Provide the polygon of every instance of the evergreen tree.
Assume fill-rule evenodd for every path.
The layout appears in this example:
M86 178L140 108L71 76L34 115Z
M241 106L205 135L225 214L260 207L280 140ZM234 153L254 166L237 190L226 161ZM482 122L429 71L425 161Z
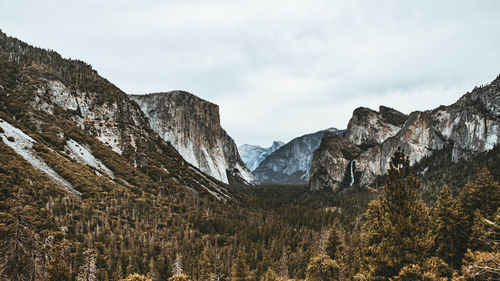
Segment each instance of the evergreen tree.
M24 210L21 206L20 198L22 194L18 194L17 206L13 207L10 211L11 215L9 223L0 227L0 241L2 241L0 251L1 256L0 265L0 279L16 281L27 280L36 280L43 279L45 275L44 273L45 269L39 266L40 259L40 246L39 235L35 233Z
M261 279L261 281L278 281L279 279L278 275L276 273L273 269L269 267L264 275Z
M401 269L418 261L423 261L428 254L432 245L432 237L430 232L428 211L425 205L416 197L421 184L410 174L409 160L399 148L392 158L387 177L387 182L383 189L385 193L380 198L371 202L365 216L365 223L363 224L361 237L362 241L362 255L364 259L361 265L361 275L370 280L385 280L398 275Z
M327 240L325 249L326 253L331 259L336 260L337 258L340 254L342 249L341 247L342 243L335 228L336 227L332 227L329 233L328 239Z
M306 281L334 281L339 280L339 274L340 268L337 262L324 254L320 254L320 255L313 257L309 263L306 273Z
M474 213L477 208L486 219L491 219L500 205L500 184L496 182L487 168L483 167L478 174L477 178L471 183L466 184L460 195L460 199L461 207L468 213L470 223L472 223L474 219Z
M53 281L66 281L71 279L71 274L66 255L65 251L68 246L69 242L67 241L63 241L56 244L50 249L50 255L51 257L48 268L48 280Z
M435 245L435 251L436 255L453 267L459 266L461 258L460 252L462 253L465 245L463 237L466 235L463 231L465 222L462 213L459 208L457 200L454 199L449 188L445 185L442 189L433 210Z
M200 273L199 280L206 281L207 281L211 280L213 275L214 275L214 267L207 255L207 251L205 249L202 253L201 259L199 265L200 263Z
M243 256L244 255L240 253L238 256L236 261L233 266L232 279L230 280L235 281L243 281L252 280L248 267Z
M479 209L476 209L476 212L474 214L474 219L471 230L471 234L469 238L468 244L468 248L474 251L479 250L487 250L489 246L487 240L486 242L487 236L487 230L489 225L489 221L484 218Z

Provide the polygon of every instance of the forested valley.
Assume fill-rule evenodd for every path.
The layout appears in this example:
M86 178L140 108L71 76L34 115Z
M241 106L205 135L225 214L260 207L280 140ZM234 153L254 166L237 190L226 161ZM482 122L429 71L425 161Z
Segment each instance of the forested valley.
M231 204L215 203L165 188L153 193L145 191L137 193L111 190L96 192L80 201L67 195L25 164L2 143L1 177L2 213L1 237L2 243L2 275L10 280L285 280L497 280L499 259L500 185L485 166L455 195L447 185L442 186L436 201L424 203L420 198L422 184L413 176L403 152L394 155L385 185L379 189L346 191L336 194L329 192L310 193L302 187L270 187L247 191L235 191L241 196Z

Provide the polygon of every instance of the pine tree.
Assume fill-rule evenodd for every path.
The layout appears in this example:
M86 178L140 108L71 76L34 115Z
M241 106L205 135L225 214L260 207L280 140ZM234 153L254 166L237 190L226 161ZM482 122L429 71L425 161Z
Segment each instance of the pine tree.
M25 213L25 210L21 207L20 194L18 194L18 205L9 210L12 215L8 224L1 226L0 231L0 241L2 241L0 251L1 256L0 265L0 278L13 281L22 280L36 280L43 279L45 275L44 273L45 269L39 267L40 247L39 235L34 232L28 218Z
M479 250L486 250L488 247L488 243L486 240L486 236L488 224L487 220L483 216L479 209L476 209L476 212L474 214L474 219L471 230L471 235L470 235L467 248L474 251Z
M430 232L428 211L425 205L416 197L421 184L410 174L409 160L399 148L392 158L387 176L387 182L383 189L385 193L380 198L371 202L365 216L365 223L363 224L361 237L362 241L362 255L364 259L361 264L361 271L359 275L369 280L387 280L392 277L397 276L402 268L418 261L423 261L428 254L432 245L432 237Z
M309 263L306 273L306 281L334 281L339 280L339 275L340 268L337 262L324 254L320 254L320 255L313 257Z
M454 199L449 188L445 185L442 189L433 210L435 243L435 251L436 255L446 262L452 267L460 266L461 254L464 250L464 243L463 241L466 234L463 231L465 222L462 214L458 206L458 201Z
M484 218L492 219L500 204L500 184L496 182L487 168L483 167L478 174L477 178L471 183L466 184L460 195L460 201L462 208L466 211L469 216L469 221L472 223L474 219L474 213L476 209L479 209Z
M65 252L69 245L69 241L63 241L56 244L50 249L50 255L51 257L48 268L48 280L53 281L65 281L71 279L70 269L68 264L67 257Z
M241 252L238 256L236 261L233 266L232 279L230 280L235 281L243 281L252 280L249 270L242 253Z
M271 270L273 269L269 267L264 275L261 279L261 281L277 281L279 280L278 276L274 270Z
M211 280L214 273L214 267L207 255L207 253L206 248L202 253L201 259L199 265L200 263L200 273L199 280L206 281L207 281Z
M325 249L326 253L331 259L336 260L337 258L340 254L342 249L341 247L342 243L335 228L336 227L332 227L329 233L328 239L327 240Z

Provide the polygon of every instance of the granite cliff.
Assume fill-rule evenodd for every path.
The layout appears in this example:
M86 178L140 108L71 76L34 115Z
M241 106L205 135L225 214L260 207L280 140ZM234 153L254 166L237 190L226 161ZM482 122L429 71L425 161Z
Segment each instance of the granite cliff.
M220 125L219 107L194 95L184 91L174 91L170 92L130 96L140 107L149 120L149 126L166 141L170 142L183 157L187 161L209 175L225 183L234 181L250 185L254 185L258 183L241 159L235 142Z

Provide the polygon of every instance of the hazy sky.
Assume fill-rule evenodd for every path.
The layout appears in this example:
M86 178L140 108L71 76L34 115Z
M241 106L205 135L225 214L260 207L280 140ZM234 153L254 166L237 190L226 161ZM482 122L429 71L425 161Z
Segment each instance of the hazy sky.
M64 56L83 60L89 63L101 74L127 93L138 94L179 89L186 90L220 106L222 125L239 145L249 143L269 146L273 140L288 141L296 136L330 127L345 128L355 108L361 106L377 109L380 104L393 107L406 113L452 103L474 86L488 83L500 73L500 1L457 0L443 1L354 1L310 0L258 1L211 1L53 0L0 0L0 30L34 45L55 50Z

